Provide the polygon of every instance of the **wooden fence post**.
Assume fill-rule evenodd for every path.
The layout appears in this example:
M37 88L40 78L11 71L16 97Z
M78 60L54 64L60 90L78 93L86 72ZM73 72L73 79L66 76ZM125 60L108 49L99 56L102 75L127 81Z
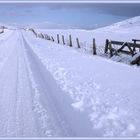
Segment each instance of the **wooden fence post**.
M80 48L80 46L79 39L77 37L76 40L78 48Z
M65 44L64 35L62 35L62 40L64 46Z
M44 36L41 32L41 38L44 39Z
M69 37L69 46L72 47L72 38L70 34Z
M49 38L51 37L47 35L46 38L48 40L52 40Z
M93 55L96 55L97 54L96 50L96 47L95 38L93 38Z
M35 36L38 37L38 33L34 32Z
M52 41L54 42L55 41L53 37L51 36Z
M137 51L136 50L134 46L133 48L133 52ZM134 44L136 44L136 40L134 40Z
M45 40L48 40L48 36L49 35L45 34Z
M106 38L105 49L104 53L107 53L108 51L109 40L107 39Z
M60 43L59 36L59 34L57 34L57 38L58 44Z
M109 44L110 56L111 58L113 56L112 45L110 41Z

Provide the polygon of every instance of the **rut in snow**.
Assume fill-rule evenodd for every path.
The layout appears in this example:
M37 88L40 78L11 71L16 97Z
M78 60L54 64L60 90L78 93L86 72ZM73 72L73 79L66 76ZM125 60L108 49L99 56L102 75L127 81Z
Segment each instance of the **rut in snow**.
M5 56L1 62L1 70L2 75L0 75L0 92L1 90L0 99L0 136L16 136L20 137L25 136L29 137L46 136L91 136L95 135L92 131L91 125L86 115L82 113L78 112L71 107L72 100L60 89L51 75L46 69L32 50L28 42L20 31L14 31L12 34L11 39L7 39L8 43L5 43L5 47L1 47L2 51L0 53L1 56Z

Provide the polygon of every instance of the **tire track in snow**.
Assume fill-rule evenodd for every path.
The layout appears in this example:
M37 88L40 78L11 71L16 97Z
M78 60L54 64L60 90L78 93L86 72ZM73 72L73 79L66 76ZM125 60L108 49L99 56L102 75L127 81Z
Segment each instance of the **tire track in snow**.
M1 70L0 81L0 136L3 137L20 137L24 136L27 137L39 136L37 129L36 123L34 117L35 119L34 111L33 113L32 106L32 102L31 91L29 85L29 81L26 69L26 64L24 61L24 57L22 47L21 36L17 34L17 31L13 36L17 37L13 40L13 44L9 46L10 54L8 52L8 57L3 66Z
M10 46L12 47L8 49L13 49L12 53L8 56L7 60L4 64L2 69L1 70L2 75L0 77L0 92L1 90L0 99L0 131L0 136L14 136L15 134L16 129L15 128L15 121L16 123L15 116L15 111L16 105L15 107L16 97L17 95L15 91L16 91L17 85L16 86L17 80L17 70L18 64L16 51L16 47Z
M24 53L24 60L26 64L27 65L26 70L27 71L30 83L30 86L32 90L31 92L32 96L33 110L37 116L36 120L37 120L38 127L40 127L40 129L38 129L39 133L40 133L40 136L51 136L53 135L49 127L50 120L48 120L47 111L48 110L44 109L40 102L39 97L39 93L38 86L34 80L34 79L31 68L30 67L29 60L28 60L25 48L25 45L23 40L23 36L21 36L22 40L22 50ZM47 124L47 125L45 124L46 122Z
M17 91L16 112L16 127L17 129L16 134L17 132L16 136L24 136L28 137L32 136L39 136L39 135L36 124L34 113L32 109L32 103L31 88L29 82L28 74L25 61L23 49L23 42L21 37L22 37L20 33L19 34L19 45L17 49L18 55L18 78L17 87Z
M71 101L67 95L60 90L54 81L54 80L50 75L50 73L46 71L46 69L40 61L36 55L32 50L29 43L27 42L25 38L24 38L27 54L28 58L30 61L30 65L33 64L32 67L32 69L38 71L38 74L40 75L36 76L35 75L36 74L37 75L35 72L33 77L35 78L36 77L38 81L41 85L40 93L41 95L39 96L44 96L43 101L42 99L43 106L47 106L49 110L49 115L50 113L52 118L53 117L54 124L58 127L58 126L60 127L56 130L60 129L62 132L63 130L63 135L61 131L60 135L61 134L60 136L64 136L64 130L67 132L65 133L70 135L68 136L91 136L95 135L93 131L92 130L91 126L88 121L85 115L80 112L76 112L71 106ZM76 119L74 120L73 121L73 116ZM60 122L63 120L63 123ZM46 100L46 101L44 100L45 98ZM44 103L47 102L49 103Z
M26 63L27 63L29 71L29 76L31 81L32 87L34 91L34 111L38 114L42 128L44 129L44 134L47 136L68 136L70 132L71 130L69 130L69 133L67 131L66 124L62 124L65 122L59 117L59 114L57 110L56 111L56 107L52 107L53 104L55 104L55 99L52 103L52 100L49 96L45 97L46 96L40 94L52 94L48 92L50 91L46 91L45 85L43 83L46 82L43 77L43 73L41 74L42 71L36 67L43 67L38 64L39 63L41 62L36 62L36 57L33 53L29 48L28 44L27 44L24 39L25 46L24 44L27 54ZM35 80L35 75L38 75L38 73L40 78L36 77L36 79ZM45 79L48 80L47 83L50 82L49 79ZM38 71L34 72L35 70L36 68ZM43 98L39 96L44 96ZM71 135L73 135L72 132L71 133ZM37 65L32 65L35 64ZM61 112L60 109L59 111ZM43 88L42 85L43 84Z

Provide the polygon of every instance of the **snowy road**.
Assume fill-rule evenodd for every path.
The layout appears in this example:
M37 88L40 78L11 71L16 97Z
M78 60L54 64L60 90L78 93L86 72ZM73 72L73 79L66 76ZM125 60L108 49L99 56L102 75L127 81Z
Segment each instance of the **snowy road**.
M80 137L85 136L133 136L140 136L140 129L139 125L140 121L139 117L140 113L139 102L139 90L140 92L139 81L140 73L139 68L132 67L125 65L116 63L97 57L90 56L86 54L79 53L77 50L69 48L44 40L37 38L29 31L14 30L16 31L8 31L5 33L0 35L0 73L1 71L0 80L0 137L53 137L57 136L61 137L76 136Z
M1 44L0 49L1 49L0 56L1 54L0 69L1 73L0 78L0 136L19 136L17 137L27 136L29 137L36 136L92 136L93 134L89 121L85 115L75 111L71 106L71 102L70 98L66 96L63 92L57 85L55 81L39 60L30 47L21 31L14 31L9 39L7 37L7 43ZM90 131L84 131L88 129Z

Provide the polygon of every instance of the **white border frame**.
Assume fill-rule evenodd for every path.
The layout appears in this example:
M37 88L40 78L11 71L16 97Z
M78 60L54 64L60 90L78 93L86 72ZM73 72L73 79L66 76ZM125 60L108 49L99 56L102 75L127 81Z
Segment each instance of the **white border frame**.
M12 4L12 3L15 4L23 4L28 3L26 4L33 3L37 4L40 3L67 3L65 4L74 3L99 3L99 4L101 3L106 4L111 3L116 4L123 3L125 4L129 3L127 4L135 3L133 4L137 3L140 4L140 0L129 1L125 0L114 0L116 1L110 0L111 1L107 0L86 0L88 1L84 0L83 1L77 0L51 0L53 1L49 0L31 0L33 1L27 0L7 0L3 1L5 0L0 0L0 4L9 4L7 3ZM29 139L36 140L46 140L44 139L51 140L69 140L73 139L80 140L140 140L140 137L0 137L0 140L6 140L10 139L15 140L20 140L18 139L25 140Z

